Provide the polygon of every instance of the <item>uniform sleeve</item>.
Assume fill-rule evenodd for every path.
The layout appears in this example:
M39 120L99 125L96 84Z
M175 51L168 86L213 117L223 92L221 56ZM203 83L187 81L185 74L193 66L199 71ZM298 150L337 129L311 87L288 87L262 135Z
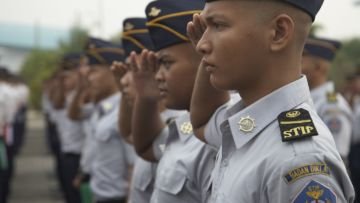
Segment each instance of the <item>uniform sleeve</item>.
M218 108L217 110L210 119L206 126L205 127L205 132L204 130L205 135L205 139L208 144L217 149L219 149L222 143L222 135L220 129L220 127L221 123L225 121L226 117L225 118L226 112L226 110L229 105L228 103Z
M160 160L164 152L165 148L165 144L167 139L169 135L169 128L167 125L161 132L153 143L153 151L156 159L159 160Z
M350 118L346 114L341 111L337 111L339 112L328 112L324 114L322 118L325 123L330 130L334 138L337 149L342 157L347 157L349 152L351 139L352 131L352 122Z
M312 154L313 155L297 156L290 160L277 164L273 169L271 173L265 176L271 177L266 182L265 188L263 188L266 200L261 202L289 202L293 203L316 202L328 202L335 203L354 202L354 190L345 168L341 160L326 155Z

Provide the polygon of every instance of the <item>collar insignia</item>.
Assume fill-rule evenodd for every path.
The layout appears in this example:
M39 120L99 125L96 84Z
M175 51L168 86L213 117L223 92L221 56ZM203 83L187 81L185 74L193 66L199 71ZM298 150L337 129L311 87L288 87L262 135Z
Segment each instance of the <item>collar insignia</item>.
M252 132L255 127L256 127L255 123L255 119L253 119L249 116L245 117L245 118L243 117L241 118L238 124L239 124L239 130L244 132L247 133L248 133Z
M193 128L190 122L185 122L181 125L180 129L181 133L187 135L189 135L193 133Z

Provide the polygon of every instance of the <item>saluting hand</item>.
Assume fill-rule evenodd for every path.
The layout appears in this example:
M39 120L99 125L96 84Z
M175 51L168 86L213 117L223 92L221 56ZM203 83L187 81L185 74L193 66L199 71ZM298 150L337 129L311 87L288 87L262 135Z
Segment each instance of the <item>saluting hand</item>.
M137 96L141 98L151 99L158 100L160 99L160 92L158 88L158 84L155 78L156 73L159 69L158 60L154 52L144 49L139 57L135 52L132 52L130 57L130 68L133 73L133 77L135 85L135 88L137 92Z
M115 78L116 83L120 91L121 91L123 87L122 88L121 82L120 82L122 78L123 78L127 71L127 68L125 64L121 62L115 61L114 61L111 67L111 72L112 70L113 75Z
M187 26L187 34L191 42L196 49L196 47L197 45L205 31L207 27L205 22L201 15L199 14L194 14L193 16L193 20L188 23Z

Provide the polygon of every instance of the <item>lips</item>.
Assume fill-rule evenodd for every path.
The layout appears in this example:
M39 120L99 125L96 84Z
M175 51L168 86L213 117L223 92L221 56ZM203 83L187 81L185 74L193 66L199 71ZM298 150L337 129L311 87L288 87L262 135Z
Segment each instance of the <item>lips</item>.
M216 66L212 63L204 59L203 62L206 69L206 71L210 72L210 73L215 71L216 70Z
M168 91L167 90L164 86L165 85L159 84L158 88L160 92L161 97L162 96L165 96L166 95Z

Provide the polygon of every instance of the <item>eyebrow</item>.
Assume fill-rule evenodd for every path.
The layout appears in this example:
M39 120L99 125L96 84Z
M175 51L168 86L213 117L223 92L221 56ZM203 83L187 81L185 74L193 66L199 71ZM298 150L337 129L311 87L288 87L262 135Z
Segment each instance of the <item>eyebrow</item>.
M205 15L205 19L207 22L211 22L214 21L215 17L216 18L226 19L225 15L221 14L213 13L214 14L210 14L206 16Z

